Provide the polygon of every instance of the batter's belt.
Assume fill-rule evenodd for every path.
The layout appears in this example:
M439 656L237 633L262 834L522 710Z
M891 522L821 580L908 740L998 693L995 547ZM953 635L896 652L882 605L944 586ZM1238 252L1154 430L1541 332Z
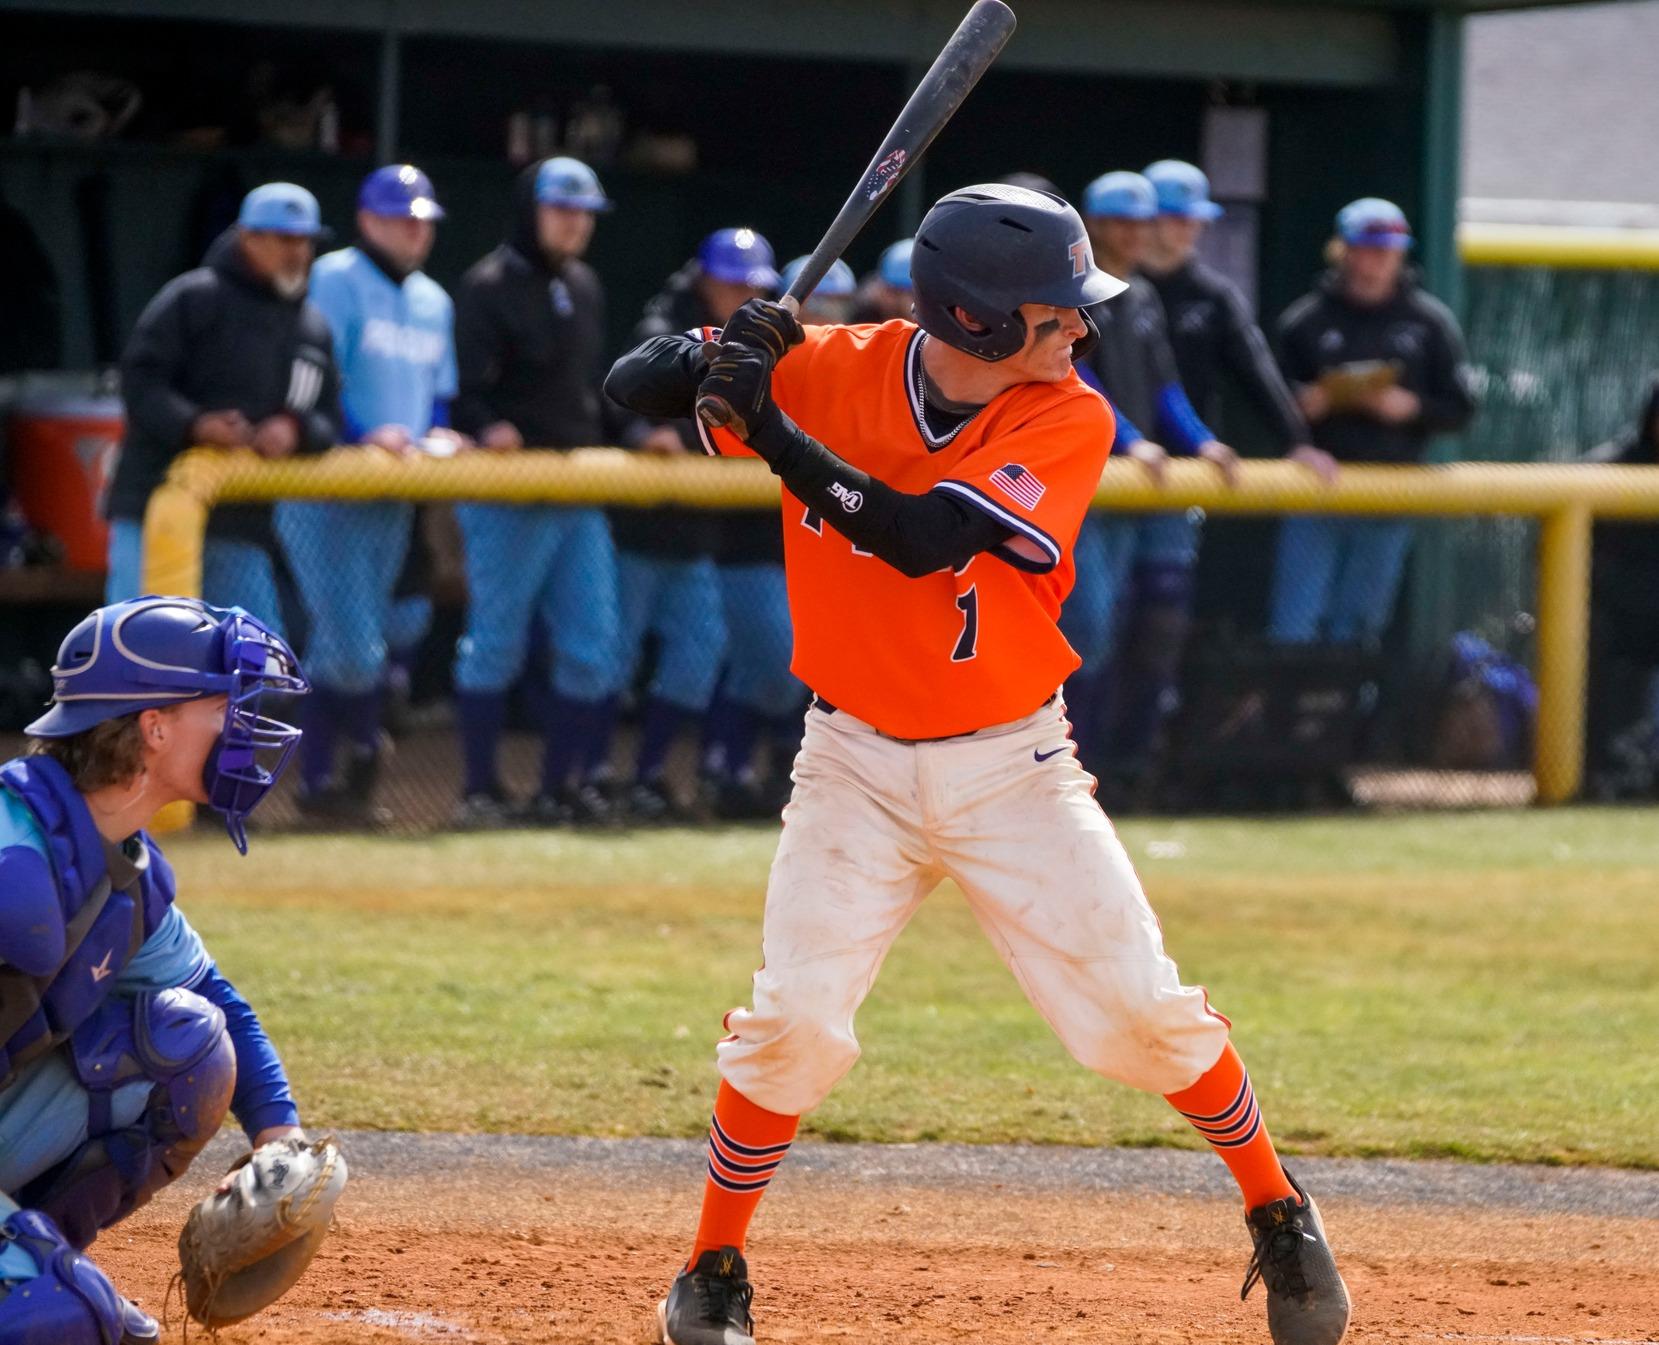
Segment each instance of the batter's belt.
M927 738L903 738L885 733L871 725L872 731L891 741L908 745L920 743L949 741L971 737L984 730L978 729L956 734ZM840 709L815 691L810 708L816 709L827 715L833 715L841 713ZM1056 691L1030 713L1032 714L1053 704L1059 699L1060 692ZM1022 719L1028 716L1018 716ZM988 728L998 726L984 726Z

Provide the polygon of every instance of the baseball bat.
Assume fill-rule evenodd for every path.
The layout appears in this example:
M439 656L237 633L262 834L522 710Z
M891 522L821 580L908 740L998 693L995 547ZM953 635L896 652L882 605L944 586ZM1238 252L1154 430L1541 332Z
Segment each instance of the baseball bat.
M976 0L909 99L855 187L781 300L794 314L901 179L910 171L1010 39L1016 24L1014 12L1001 0ZM701 396L696 403L696 414L710 427L726 426L736 419L732 408L719 396Z

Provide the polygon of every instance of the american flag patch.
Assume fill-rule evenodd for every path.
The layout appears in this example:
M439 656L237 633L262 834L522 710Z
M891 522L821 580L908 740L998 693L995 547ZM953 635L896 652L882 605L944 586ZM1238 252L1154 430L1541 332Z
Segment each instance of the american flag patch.
M989 478L990 483L1028 510L1035 510L1046 491L1046 486L1029 470L1017 464L1008 464L996 470Z

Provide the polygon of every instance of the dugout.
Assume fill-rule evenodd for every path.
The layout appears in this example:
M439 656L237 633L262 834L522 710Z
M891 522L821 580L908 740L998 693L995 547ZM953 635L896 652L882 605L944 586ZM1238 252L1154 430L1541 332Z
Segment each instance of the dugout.
M38 240L54 274L61 334L20 355L90 373L112 363L142 306L169 277L194 263L249 186L280 176L315 190L330 221L346 234L356 183L375 162L409 157L431 171L450 210L429 270L446 284L499 239L515 154L570 148L593 160L622 207L601 226L591 257L610 285L612 333L619 344L643 301L709 229L743 221L766 231L784 257L806 249L961 12L962 0L816 0L809 5L740 0L710 8L662 0L293 0L281 7L251 7L239 0L0 0L0 106L16 110L12 135L0 140L0 200ZM848 258L861 270L949 187L1018 170L1042 171L1072 193L1098 172L1175 154L1205 163L1231 213L1212 241L1269 316L1307 286L1337 206L1359 194L1391 195L1414 217L1430 287L1458 304L1461 287L1454 246L1463 19L1470 12L1516 6L1503 0L1015 0L1021 27L1000 61ZM1266 568L1266 522L1217 526L1207 546L1203 605L1253 627ZM43 112L89 94L113 132L99 135L90 112L71 133ZM1249 450L1253 429L1240 422L1228 435Z
M354 184L374 161L407 156L430 168L451 208L431 270L448 281L496 238L509 175L508 150L585 145L623 206L600 232L593 256L610 281L617 330L705 230L740 219L764 229L785 253L803 251L963 8L956 0L819 0L807 6L752 0L710 8L657 0L362 0L346 5L310 0L257 9L238 0L0 0L0 106L17 110L12 135L0 141L0 190L45 243L63 296L64 364L85 369L110 361L147 296L195 255L243 187L280 173L314 188L335 224L347 228ZM1486 0L1287 0L1283 3L1021 0L1020 29L996 67L851 258L858 264L913 224L928 198L964 181L1022 169L1042 171L1073 192L1094 173L1171 154L1211 161L1221 192L1241 208L1227 240L1270 311L1304 285L1336 205L1364 191L1397 197L1419 223L1430 282L1442 293L1456 289L1452 228L1456 196L1462 17ZM140 102L114 136L40 129L44 112L78 71L126 82ZM274 102L289 104L281 131L267 125ZM308 125L308 99L327 93Z

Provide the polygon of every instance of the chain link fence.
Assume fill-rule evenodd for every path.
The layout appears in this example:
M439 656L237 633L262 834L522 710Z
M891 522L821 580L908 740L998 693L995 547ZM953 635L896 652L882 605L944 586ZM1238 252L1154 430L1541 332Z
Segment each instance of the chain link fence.
M412 463L345 449L291 468L184 465L174 474L183 511L151 523L151 586L266 607L292 637L329 704L293 710L335 741L322 780L367 793L373 807L354 821L420 832L457 823L775 819L808 693L788 672L790 638L775 487L757 465L595 454L548 485L549 453ZM1382 474L1336 510L1299 469L1250 462L1242 492L1222 492L1204 467L1179 465L1161 496L1127 463L1112 466L1097 516L1110 544L1084 546L1065 624L1089 664L1067 692L1082 744L1115 810L1510 805L1545 797L1651 795L1659 768L1659 692L1642 667L1602 657L1586 583L1589 548L1583 536L1557 539L1570 631L1557 633L1552 674L1539 559L1551 513L1605 469L1587 468L1522 501L1504 474L1497 489L1444 489L1444 472ZM1659 346L1659 274L1481 265L1467 272L1468 332L1482 409L1454 452L1467 464L1564 463L1633 426ZM45 672L59 634L101 596L97 575L31 566L0 570L0 732L16 734L51 690ZM251 552L270 576L253 584L209 518L220 501L275 501ZM299 770L262 815L266 827L329 822L299 808ZM1641 516L1645 485L1600 494L1584 508ZM498 817L466 817L460 801L486 782L511 805ZM1158 536L1187 553L1187 584L1169 592ZM1555 678L1558 727L1539 734L1539 691ZM574 780L592 783L590 798L530 809ZM492 778L478 764L477 738L498 733ZM480 722L477 692L502 698ZM1309 625L1307 607L1323 583L1323 605ZM481 471L495 484L468 500Z
M790 639L775 483L757 463L640 459L607 449L403 462L366 450L339 450L323 459L274 465L206 452L183 459L147 523L147 587L238 601L282 624L322 692L290 709L307 726L314 752L260 815L264 827L371 826L418 833L453 826L629 825L776 818L809 692L788 673ZM1111 566L1104 645L1070 603L1063 624L1091 662L1066 690L1082 750L1115 811L1507 806L1578 792L1589 510L1659 513L1659 470L1538 467L1352 468L1330 489L1293 463L1248 463L1236 488L1201 463L1174 463L1162 488L1127 461L1110 466L1091 524L1109 544L1079 549L1083 587L1101 607L1100 567ZM1451 577L1459 625L1425 654L1413 647L1413 567L1435 560L1422 535L1429 526L1448 531L1486 564ZM1252 563L1196 575L1196 589L1170 595L1165 567L1145 561L1139 540L1176 528L1199 557L1231 529L1249 529ZM228 552L267 563L270 583L226 560L213 503L272 500L266 544L232 540ZM1537 592L1537 554L1554 526L1556 598ZM1275 629L1306 604L1322 573L1324 612L1306 630ZM346 809L310 806L309 792L345 795ZM1343 556L1363 583L1341 593ZM482 785L500 808L466 808ZM1568 503L1578 527L1552 525ZM1374 582L1392 566L1399 584Z

